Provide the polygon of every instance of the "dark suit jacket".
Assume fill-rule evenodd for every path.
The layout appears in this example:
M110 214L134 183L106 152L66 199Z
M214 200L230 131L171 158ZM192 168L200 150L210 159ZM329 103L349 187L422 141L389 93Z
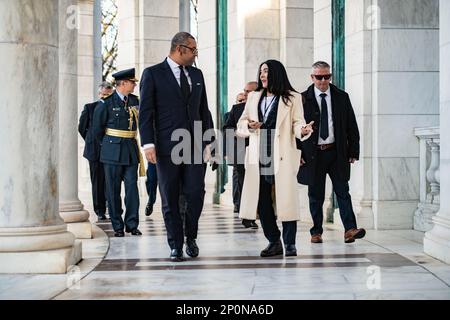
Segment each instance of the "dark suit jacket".
M189 98L186 102L182 95L180 86L177 81L171 70L167 60L157 65L145 69L142 75L140 89L140 112L139 127L142 145L151 144L155 144L158 156L170 156L173 148L180 141L171 141L171 137L173 132L178 129L187 129L191 134L191 138L194 131L194 121L200 121L202 125L202 134L207 130L213 128L212 118L208 106L205 83L203 75L201 71L194 67L188 67L188 72L192 82L192 90ZM200 144L203 150L206 145L211 143L213 139L209 139Z
M94 136L92 128L93 124L93 118L95 109L100 102L98 101L93 103L85 105L82 113L80 117L79 122L78 130L80 134L85 142L85 146L83 156L88 160L94 162L99 161L100 153L100 145Z
M100 160L103 163L115 165L134 165L139 163L139 151L136 139L132 138L123 138L110 136L105 134L106 128L121 130L129 130L129 124L130 114L126 109L124 103L116 92L114 93L97 106L94 113L93 128L93 133L98 141L101 145ZM128 97L128 107L139 107L139 99L131 93ZM137 131L137 121L134 119L132 131Z
M227 134L227 130L231 129L235 132L237 128L237 124L245 108L245 103L240 103L233 106L230 112L228 112L225 121L223 128L224 140L224 155L228 157L227 161L229 165L238 165L236 164L244 165L245 157L245 151L246 153L245 147L248 146L248 138L244 139L236 136L234 132L231 136ZM227 149L231 146L234 146L234 154ZM243 146L244 148L243 150L238 150L239 146Z
M360 147L360 137L357 123L350 99L347 93L330 84L330 88L332 108L332 114L337 155L337 170L341 179L347 181L350 179L350 167L349 158L359 159ZM304 142L298 143L298 147L302 150L302 157L307 164L301 166L298 175L298 182L307 185L312 185L314 182L314 177L316 169L316 162L317 146L319 137L320 115L320 109L315 96L314 85L311 85L306 91L302 93L303 99L304 117L307 123L314 121L313 128L314 132L310 138Z

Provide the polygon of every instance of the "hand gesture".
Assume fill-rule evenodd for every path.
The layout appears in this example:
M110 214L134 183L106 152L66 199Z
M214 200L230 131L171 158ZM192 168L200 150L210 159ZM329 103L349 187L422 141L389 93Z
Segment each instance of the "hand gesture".
M304 127L302 129L302 136L305 136L309 134L314 132L313 128L312 127L313 123L314 125L314 121L312 121Z

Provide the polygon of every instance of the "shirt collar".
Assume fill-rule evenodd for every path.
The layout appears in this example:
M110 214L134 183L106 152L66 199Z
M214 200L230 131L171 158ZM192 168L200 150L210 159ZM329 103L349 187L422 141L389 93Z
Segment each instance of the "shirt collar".
M116 91L117 95L119 96L122 101L124 101L125 96L123 95L118 91Z
M179 66L181 66L169 57L167 57L167 61L169 65L171 68L172 69L179 69Z
M320 96L323 92L318 89L314 86L314 88L315 94L317 98L321 98ZM323 93L327 94L328 97L330 97L330 86L327 91Z

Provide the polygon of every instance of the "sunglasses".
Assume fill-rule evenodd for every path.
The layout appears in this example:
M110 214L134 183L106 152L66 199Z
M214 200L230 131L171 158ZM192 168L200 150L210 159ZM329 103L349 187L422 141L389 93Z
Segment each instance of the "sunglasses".
M330 80L332 76L332 74L327 74L329 75L313 75L317 80L322 81L323 79L328 80Z

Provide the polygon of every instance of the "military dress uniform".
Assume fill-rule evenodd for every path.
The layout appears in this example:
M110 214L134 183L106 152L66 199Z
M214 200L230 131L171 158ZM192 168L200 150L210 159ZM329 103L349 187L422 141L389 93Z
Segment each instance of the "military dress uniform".
M126 97L115 91L112 95L104 99L104 103L100 104L96 109L94 115L94 130L97 138L101 144L100 161L104 164L108 206L111 221L115 232L115 236L119 237L123 236L124 226L126 232L130 232L134 235L141 235L138 229L139 221L139 194L137 185L138 177L138 167L140 176L145 176L145 165L136 139L138 127L138 111L139 101L137 96L130 94ZM121 186L123 180L125 187L125 220L122 219L122 209ZM116 76L116 81L120 76Z

